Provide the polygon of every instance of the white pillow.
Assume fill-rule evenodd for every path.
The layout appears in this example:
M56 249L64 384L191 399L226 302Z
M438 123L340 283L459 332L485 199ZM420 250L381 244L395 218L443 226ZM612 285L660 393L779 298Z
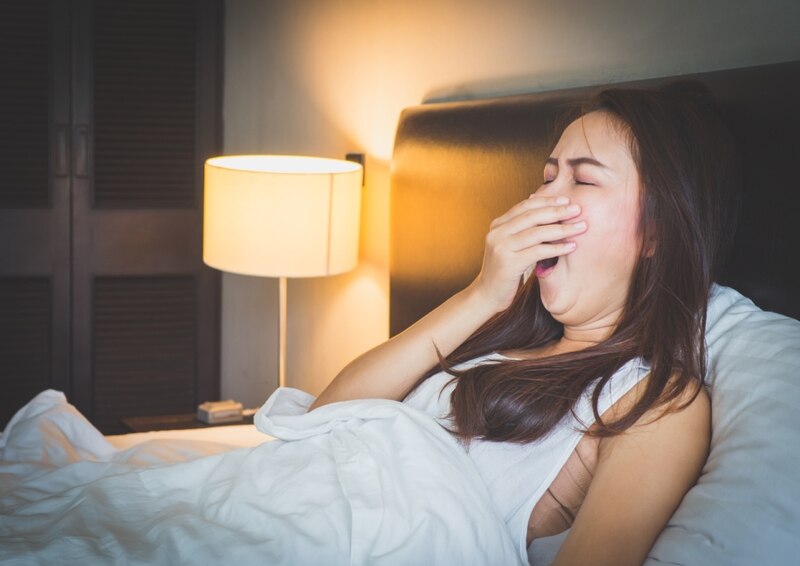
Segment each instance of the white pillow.
M690 490L654 546L647 564L723 565L784 565L800 561L800 322L774 313L763 311L733 289L715 285L709 303L706 338L709 356L708 378L712 403L712 442L710 454L698 484Z
M763 311L735 290L715 284L710 295L706 335L709 361L707 378L712 402L712 438L710 455L697 484L690 490L658 539L645 563L649 565L664 564L693 566L784 565L800 561L800 322L775 313ZM529 551L530 562L538 566L551 563L566 533L533 542Z

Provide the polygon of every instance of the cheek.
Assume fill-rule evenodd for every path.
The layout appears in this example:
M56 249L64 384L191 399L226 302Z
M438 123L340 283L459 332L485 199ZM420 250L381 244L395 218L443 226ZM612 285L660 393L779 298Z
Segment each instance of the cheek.
M637 211L627 203L619 203L609 206L605 202L601 205L587 206L585 213L581 215L581 219L585 219L589 227L583 238L583 244L578 238L579 246L590 249L594 264L604 262L614 258L634 260L638 249Z

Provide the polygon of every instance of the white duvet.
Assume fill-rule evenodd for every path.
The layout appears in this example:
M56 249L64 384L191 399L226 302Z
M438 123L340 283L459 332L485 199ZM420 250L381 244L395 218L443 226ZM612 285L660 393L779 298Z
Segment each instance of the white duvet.
M278 439L250 448L233 449L223 444L181 441L150 441L122 451L115 448L54 390L40 394L13 418L0 440L0 562L15 564L289 564L293 565L372 564L525 564L504 524L496 512L475 466L455 440L426 414L396 402L380 400L351 401L329 405L307 414L305 409L313 398L299 391L283 389L274 394L255 417L259 430Z

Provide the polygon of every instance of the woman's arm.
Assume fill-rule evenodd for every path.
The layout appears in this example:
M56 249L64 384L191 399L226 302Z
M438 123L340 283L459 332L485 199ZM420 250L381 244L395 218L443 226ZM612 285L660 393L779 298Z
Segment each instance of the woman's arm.
M593 564L621 566L642 564L655 541L684 496L697 480L707 457L710 441L710 401L704 389L695 398L685 409L667 414L651 423L659 407L644 415L638 423L619 436L603 439L600 444L597 467L586 497L568 536L553 565ZM687 401L694 391L685 391L679 402ZM624 405L619 410L628 410Z
M420 377L438 362L436 348L445 356L449 354L492 316L506 308L514 297L522 274L539 260L567 254L575 250L571 244L547 244L585 231L583 225L558 223L578 215L580 209L570 209L565 197L546 197L533 195L494 221L487 236L482 269L477 278L467 287L403 332L351 362L320 395L310 409L336 401L360 398L384 398L400 400L405 397Z
M494 314L489 303L481 298L479 289L473 284L455 295L409 328L386 342L362 355L347 365L315 401L311 409L336 401L359 398L384 398L400 400L406 396L418 379L438 362L436 346L444 356L451 352L484 322Z

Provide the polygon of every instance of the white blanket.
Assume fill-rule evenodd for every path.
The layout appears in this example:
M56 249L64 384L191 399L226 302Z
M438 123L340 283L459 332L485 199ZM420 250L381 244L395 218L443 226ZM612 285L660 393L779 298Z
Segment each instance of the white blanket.
M524 564L475 467L455 440L425 414L395 401L370 400L335 403L306 414L311 397L299 391L283 389L275 392L255 418L258 429L279 439L255 447L234 449L223 444L179 441L152 441L119 452L55 391L42 392L10 422L0 442L0 563L162 564L208 563L215 564Z

